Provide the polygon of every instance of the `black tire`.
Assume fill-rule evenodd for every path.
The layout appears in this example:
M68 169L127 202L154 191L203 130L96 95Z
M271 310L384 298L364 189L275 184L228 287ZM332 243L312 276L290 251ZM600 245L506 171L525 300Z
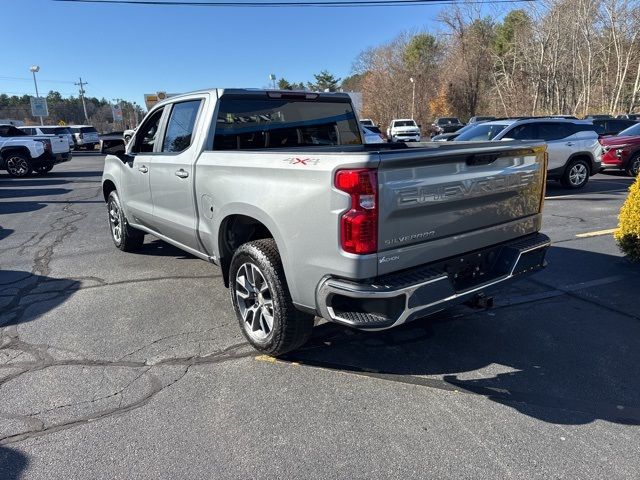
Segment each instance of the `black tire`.
M144 241L144 232L136 229L130 226L123 212L117 191L113 190L109 195L107 202L107 206L110 230L112 239L116 247L125 252L131 252L140 248Z
M263 239L246 243L237 249L231 261L229 276L231 301L242 331L246 338L258 351L274 356L280 356L300 347L310 338L314 323L314 316L300 311L293 306L278 249L273 239ZM248 275L248 270L255 267L261 277L261 281L256 274ZM267 328L269 315L271 319L271 327Z
M590 172L590 166L586 159L574 159L567 166L560 181L563 187L571 189L580 189L586 186L589 180Z
M36 167L34 170L35 173L42 175L49 173L53 168L54 165L43 165L45 166Z
M628 176L633 177L637 177L640 173L640 152L629 159L625 168L625 172Z
M33 170L30 158L24 154L20 153L8 153L5 158L5 168L11 177L20 178L28 176Z

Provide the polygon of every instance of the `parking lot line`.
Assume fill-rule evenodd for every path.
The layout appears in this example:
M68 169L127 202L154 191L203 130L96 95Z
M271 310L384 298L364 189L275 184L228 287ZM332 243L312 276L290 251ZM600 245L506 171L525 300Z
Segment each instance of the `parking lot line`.
M613 234L617 229L618 228L613 228L611 229L601 230L597 231L589 232L578 234L576 234L576 237L580 238L584 238L600 236Z
M593 192L589 192L577 194L560 195L554 196L546 196L545 199L546 200L562 199L567 198L580 197L584 198L585 195L596 194L600 194L619 193L626 192L629 190L626 188L623 189L607 190Z

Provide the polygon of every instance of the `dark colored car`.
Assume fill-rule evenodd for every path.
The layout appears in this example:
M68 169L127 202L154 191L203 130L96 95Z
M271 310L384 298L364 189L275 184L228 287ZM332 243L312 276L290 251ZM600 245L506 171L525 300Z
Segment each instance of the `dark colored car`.
M630 114L625 114L617 115L616 118L621 119L626 119L631 120L640 121L640 114L638 113L628 113Z
M492 121L497 119L497 117L493 116L474 116L469 119L468 124L478 123L481 122L488 121Z
M633 120L619 119L608 118L610 119L595 119L591 121L596 128L596 132L600 135L604 136L611 135L616 135L622 131L639 123Z
M594 114L592 115L588 115L584 117L585 120L604 119L609 119L613 118L613 116L608 114Z
M601 138L600 142L603 148L602 165L602 169L612 169L625 171L627 175L634 177L638 176L640 169L640 123L637 123L616 135Z
M436 119L432 125L435 132L435 134L450 133L455 132L463 127L464 125L458 118L454 117L442 117Z

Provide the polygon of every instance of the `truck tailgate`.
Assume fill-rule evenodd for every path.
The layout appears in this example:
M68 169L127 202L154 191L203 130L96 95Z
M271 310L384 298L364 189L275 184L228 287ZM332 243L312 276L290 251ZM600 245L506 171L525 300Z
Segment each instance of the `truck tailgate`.
M69 143L66 137L61 135L40 135L34 138L38 139L40 138L50 140L52 151L53 155L66 153L70 151Z
M538 231L546 178L546 155L544 142L503 142L501 143L455 144L381 152L378 174L379 190L378 275L384 274L468 252Z

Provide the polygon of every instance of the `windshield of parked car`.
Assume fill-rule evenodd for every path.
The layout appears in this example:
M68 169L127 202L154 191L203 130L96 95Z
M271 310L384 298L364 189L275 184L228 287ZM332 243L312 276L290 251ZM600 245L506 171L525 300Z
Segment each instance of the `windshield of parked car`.
M460 123L458 119L456 118L440 118L437 120L437 124L441 125L452 124L456 123L454 124Z
M411 120L408 120L404 121L398 121L394 122L394 127L415 127L416 125L415 121Z
M623 130L616 135L621 136L640 136L640 123L638 123L634 125L624 130Z
M474 125L469 129L456 137L455 141L488 141L492 140L502 131L508 126L505 124L481 124L477 125Z
M97 133L97 130L93 127L81 127L80 130L81 133Z
M220 101L219 111L215 127L214 150L281 148L304 146L321 146L362 144L360 127L350 102L276 98L255 98L223 96Z

